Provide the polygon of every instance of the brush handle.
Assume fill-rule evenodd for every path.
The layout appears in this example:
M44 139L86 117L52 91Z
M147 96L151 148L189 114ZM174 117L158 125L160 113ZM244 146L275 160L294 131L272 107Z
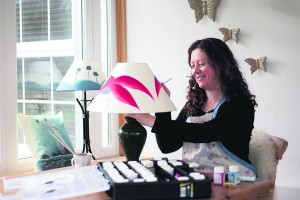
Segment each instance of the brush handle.
M41 123L37 120L36 120L42 127L44 129L52 136L62 145L71 153L74 154L76 153L64 142L64 140L62 141L58 138L60 137L58 137L49 130L47 129L45 125Z

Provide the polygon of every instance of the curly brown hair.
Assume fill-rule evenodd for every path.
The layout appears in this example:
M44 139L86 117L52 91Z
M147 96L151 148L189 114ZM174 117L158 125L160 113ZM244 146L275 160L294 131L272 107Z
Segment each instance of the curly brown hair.
M255 108L257 105L254 95L249 91L247 83L243 77L243 75L239 69L239 66L232 52L229 48L222 40L215 38L205 38L205 39L194 41L196 42L192 43L188 50L188 62L190 66L191 54L195 49L200 49L204 51L207 55L209 63L219 76L221 85L221 90L226 97L229 102L233 97L242 96L250 100ZM201 108L207 99L206 95L205 90L199 87L194 77L191 74L189 81L188 92L187 96L188 101L184 108L187 115L190 116L196 115L196 114Z

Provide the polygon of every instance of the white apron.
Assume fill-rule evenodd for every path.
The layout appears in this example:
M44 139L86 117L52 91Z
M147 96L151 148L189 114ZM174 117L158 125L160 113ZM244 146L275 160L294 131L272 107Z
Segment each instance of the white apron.
M194 170L205 173L212 173L215 166L224 166L225 170L225 173L228 173L229 167L231 165L238 165L240 170L240 176L256 176L256 169L251 165L245 161L236 156L226 149L221 142L201 143L197 143L183 142L183 155L182 157L184 162L191 163L195 163L199 164L199 167L194 168ZM187 122L194 123L201 123L209 121L215 117L220 106L227 98L223 97L216 107L213 112L202 116L190 117L187 120Z

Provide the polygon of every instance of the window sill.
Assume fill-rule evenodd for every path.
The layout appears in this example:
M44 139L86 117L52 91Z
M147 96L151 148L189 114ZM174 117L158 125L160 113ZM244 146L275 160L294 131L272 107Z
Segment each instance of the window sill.
M43 172L44 171L34 171L32 168L31 170L27 170L15 172L6 173L0 174L0 178L12 178L20 176L33 175L31 174ZM113 161L126 161L126 157L124 156L116 156L114 157L110 157L94 160L93 159L92 164L97 164L98 162ZM152 160L155 158L148 156L142 156L140 160ZM58 168L56 169L60 169L62 168Z

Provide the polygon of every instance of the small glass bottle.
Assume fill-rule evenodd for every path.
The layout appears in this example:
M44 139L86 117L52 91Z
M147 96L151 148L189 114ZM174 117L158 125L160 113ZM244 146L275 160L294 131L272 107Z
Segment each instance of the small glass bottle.
M233 183L236 184L240 184L240 177L239 166L233 165L234 166L229 166L228 179L228 181Z
M224 168L223 166L218 166L214 167L213 179L214 183L214 184L219 185L223 185L225 181L225 177Z

